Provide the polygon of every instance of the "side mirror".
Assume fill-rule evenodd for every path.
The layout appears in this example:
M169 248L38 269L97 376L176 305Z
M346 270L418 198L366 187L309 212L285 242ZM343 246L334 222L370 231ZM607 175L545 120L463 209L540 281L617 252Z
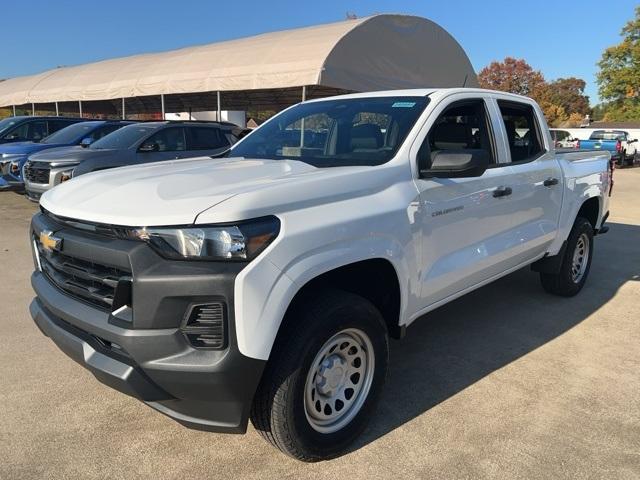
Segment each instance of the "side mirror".
M479 177L484 173L490 164L490 157L487 151L479 149L462 149L458 150L443 150L434 152L432 155L430 168L420 172L421 178L452 178Z
M139 152L144 153L154 152L159 150L159 146L155 143L145 143L139 147Z
M84 148L86 148L90 146L91 145L93 141L90 137L86 137L81 140L80 145L81 146Z

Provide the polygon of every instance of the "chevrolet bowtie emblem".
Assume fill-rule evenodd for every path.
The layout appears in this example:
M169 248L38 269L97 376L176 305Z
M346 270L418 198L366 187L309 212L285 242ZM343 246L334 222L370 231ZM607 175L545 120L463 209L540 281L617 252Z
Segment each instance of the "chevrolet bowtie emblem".
M42 231L39 236L40 243L45 251L60 250L62 243L62 239L54 236L52 231Z

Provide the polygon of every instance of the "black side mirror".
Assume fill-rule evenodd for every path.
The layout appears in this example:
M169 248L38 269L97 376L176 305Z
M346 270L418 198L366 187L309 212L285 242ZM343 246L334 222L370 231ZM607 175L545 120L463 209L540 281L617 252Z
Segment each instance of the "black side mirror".
M139 152L143 153L154 152L159 150L159 148L158 144L154 143L148 143L141 145L139 148Z
M477 177L481 176L486 170L490 164L490 156L487 151L480 149L457 149L455 150L443 150L434 152L431 157L431 164L429 169L421 170L420 174L421 178L454 178Z

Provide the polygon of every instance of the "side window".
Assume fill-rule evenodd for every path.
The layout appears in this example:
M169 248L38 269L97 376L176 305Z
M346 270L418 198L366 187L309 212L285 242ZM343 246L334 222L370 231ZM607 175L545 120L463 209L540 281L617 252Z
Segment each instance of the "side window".
M152 151L164 152L177 151L182 151L186 150L184 131L183 127L172 127L163 129L153 135L142 143L141 148L148 148Z
M490 130L487 111L483 99L476 100L466 100L454 103L441 114L431 128L420 150L419 156L429 162L436 152L447 150L457 151L472 150L484 150L489 156L491 163L495 163L492 144L492 134ZM430 168L430 165L421 165L421 168Z
M188 146L188 150L210 150L228 147L230 145L227 139L218 128L198 127L189 127L187 130L189 141Z
M14 140L35 141L40 141L48 135L47 130L47 122L44 120L37 120L35 121L30 121L23 124L10 132L7 136L8 137Z
M122 126L117 124L111 124L113 125L108 125L94 130L89 136L93 142L100 139L109 134L119 129Z
M506 101L498 101L498 103L504 124L511 155L511 162L523 162L533 160L540 155L543 151L540 132L536 119L535 111L531 105L521 103Z
M569 132L565 131L557 131L557 134L556 141L563 141L569 137L570 136Z
M48 123L48 133L51 134L68 126L74 123L67 120L49 120Z

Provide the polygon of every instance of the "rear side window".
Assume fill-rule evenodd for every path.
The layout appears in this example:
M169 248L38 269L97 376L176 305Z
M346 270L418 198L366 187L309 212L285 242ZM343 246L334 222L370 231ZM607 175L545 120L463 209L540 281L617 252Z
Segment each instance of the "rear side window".
M53 133L77 122L66 120L50 120L48 121L49 127L49 134Z
M230 145L228 140L218 128L196 127L187 128L188 140L188 150L209 150L227 147Z
M96 141L117 130L123 126L118 124L110 124L112 125L107 125L96 129L91 133L90 137L92 142Z
M543 153L540 131L538 126L534 109L531 105L521 103L506 101L498 101L498 103L504 124L511 156L511 162L524 162L533 160Z
M495 161L492 144L492 134L489 127L487 111L483 99L476 100L465 100L453 103L440 115L430 130L420 150L419 157L423 158L428 157L432 158L436 152L446 150L485 150L494 163ZM430 168L430 165L421 165L420 168Z
M164 128L145 141L141 147L145 147L149 145L156 145L155 151L159 152L174 151L182 151L186 150L186 145L184 133L184 129L181 127Z

